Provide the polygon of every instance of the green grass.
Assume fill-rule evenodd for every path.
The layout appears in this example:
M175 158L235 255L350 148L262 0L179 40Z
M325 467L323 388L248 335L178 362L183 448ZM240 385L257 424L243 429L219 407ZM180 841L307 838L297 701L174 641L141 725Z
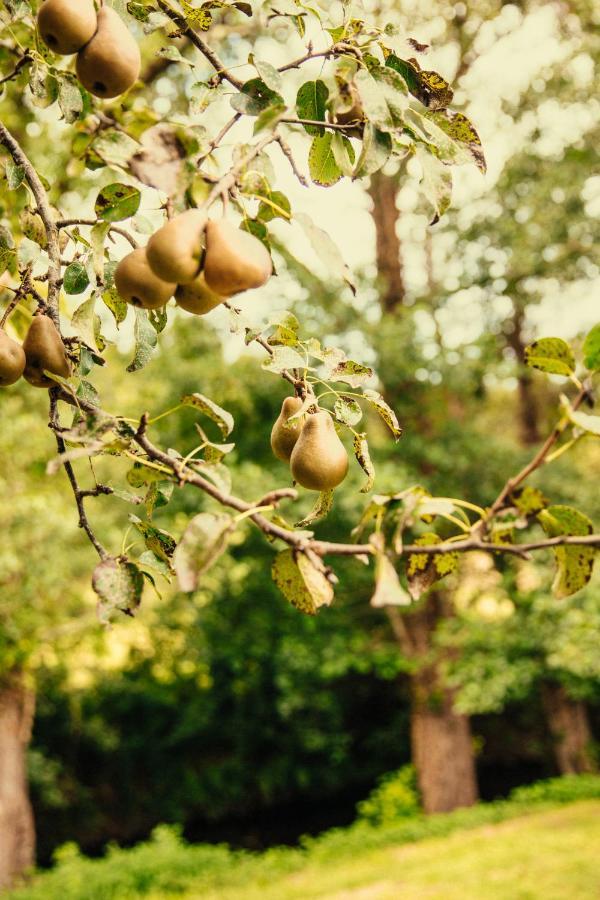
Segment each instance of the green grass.
M129 850L112 848L102 860L85 859L73 844L60 851L54 870L40 874L28 885L5 896L9 900L234 900L385 900L391 898L455 900L599 900L600 888L600 776L581 776L549 780L514 792L510 799L429 817L418 814L381 827L362 822L304 841L302 848L276 848L262 854L235 852L224 846L187 845L173 828L158 828L151 840Z

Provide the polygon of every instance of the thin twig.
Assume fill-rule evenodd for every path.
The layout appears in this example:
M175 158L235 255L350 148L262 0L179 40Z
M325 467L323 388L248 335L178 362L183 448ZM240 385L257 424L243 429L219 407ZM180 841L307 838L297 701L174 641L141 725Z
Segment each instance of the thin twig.
M60 229L77 226L94 226L100 223L98 220L79 219L66 219L57 221L56 225ZM109 227L109 233L113 232L119 235L128 241L135 250L139 246L136 240L124 229L111 224Z

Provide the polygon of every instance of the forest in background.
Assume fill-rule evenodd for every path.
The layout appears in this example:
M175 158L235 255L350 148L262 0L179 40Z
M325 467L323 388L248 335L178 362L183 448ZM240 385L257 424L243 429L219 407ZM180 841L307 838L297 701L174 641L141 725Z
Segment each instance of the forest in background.
M111 841L127 844L143 839L160 822L181 823L188 838L258 848L348 822L382 775L414 762L427 808L441 810L503 795L512 787L550 774L593 771L600 731L599 579L572 597L558 600L549 593L552 557L491 563L485 555L467 555L458 571L402 615L371 607L372 577L360 561L339 560L335 606L309 619L287 604L269 577L272 548L249 526L190 597L158 577L159 597L148 591L138 615L101 631L89 582L90 552L77 525L62 474L45 474L54 450L45 421L46 398L20 384L0 396L0 529L0 661L7 686L35 716L27 763L42 864L67 840L94 854ZM379 14L408 18L415 35L447 49L446 73L468 109L476 67L498 74L486 87L496 112L480 125L483 142L502 165L474 195L462 184L457 205L430 229L405 165L371 175L361 225L373 248L372 259L356 268L357 298L283 239L274 245L278 276L259 313L284 308L297 315L306 334L334 338L337 345L368 360L405 431L399 445L391 444L379 419L369 416L368 429L379 494L421 484L438 497L464 497L485 506L530 457L553 425L563 382L524 367L524 348L533 339L553 335L579 341L597 317L598 251L593 242L599 209L598 176L593 174L598 135L596 12L592 3L490 3L432 4L429 10L382 3ZM290 477L269 450L269 432L285 395L219 315L202 319L175 313L146 369L129 376L130 336L127 325L94 378L106 407L135 417L142 408L157 414L194 390L215 398L237 421L228 466L237 494L260 497ZM44 173L54 202L69 211L89 206L91 168L73 154L53 106L44 112L22 100L16 82L0 99L0 117ZM531 479L553 502L575 505L600 523L600 454L594 441L584 441ZM148 44L143 94L149 107L168 96L171 115L188 108L189 84L185 69L154 55ZM507 68L533 23L547 34L548 59L502 90L502 61L490 60L502 45ZM356 467L337 494L333 510L317 531L325 540L344 540L356 525L357 491L364 477ZM208 502L176 488L169 503L153 511L156 526L177 534ZM131 507L101 496L94 500L98 531L105 543L121 545ZM191 408L155 424L161 447L194 447L197 415ZM224 58L255 38L228 12L218 38ZM97 465L103 481L123 485L131 462L106 457ZM23 197L1 184L2 223L18 217ZM326 200L333 210L343 189L331 188ZM353 246L341 247L351 268ZM211 133L210 109L200 123Z

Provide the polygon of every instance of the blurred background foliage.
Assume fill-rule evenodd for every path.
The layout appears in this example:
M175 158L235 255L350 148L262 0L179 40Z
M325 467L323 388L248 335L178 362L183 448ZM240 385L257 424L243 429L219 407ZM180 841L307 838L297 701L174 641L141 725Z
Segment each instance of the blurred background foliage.
M21 385L0 396L0 670L24 671L38 701L29 762L40 862L47 863L57 845L72 839L93 854L111 840L127 844L147 836L158 822L181 823L188 838L256 847L294 840L301 834L348 822L382 775L410 763L411 677L418 663L404 653L384 613L368 606L373 577L357 560L335 562L340 581L335 605L312 620L287 606L270 579L271 547L246 524L243 539L209 572L195 596L182 595L158 578L159 597L148 592L137 619L100 631L88 582L92 554L78 529L63 477L44 474L54 448L45 421L45 398ZM599 186L592 167L597 153L597 78L585 66L598 58L598 8L584 0L547 4L486 2L381 3L378 11L447 49L446 71L476 108L483 92L495 99L496 119L481 126L484 137L497 150L495 175L431 232L410 188L410 170L385 174L393 188L402 282L393 303L385 303L387 283L373 261L359 267L357 300L297 260L283 240L277 249L279 304L297 312L307 335L332 336L344 349L357 346L374 367L406 433L396 448L376 421L368 422L380 492L422 483L433 493L487 504L552 422L562 382L524 372L521 351L540 332L573 337L595 322L589 296L598 290L599 260L592 238L597 227ZM425 657L439 659L459 712L470 716L480 793L486 799L504 795L511 787L562 770L551 690L560 690L587 720L588 736L600 741L600 581L566 601L550 597L551 560L498 565L471 556L448 588L454 615L436 623ZM236 449L228 461L236 494L255 499L286 480L286 470L270 455L269 434L286 388L261 370L255 353L234 349L224 321L174 315L154 360L140 375L124 374L131 353L125 336L107 354L109 366L95 376L106 408L130 415L169 408L184 394L198 389L234 414ZM90 197L90 174L69 156L64 126L36 127L41 113L8 91L1 100L1 115L52 184L53 199L78 210ZM534 478L553 501L579 506L600 525L598 447L585 442ZM502 67L514 66L520 36L546 8L553 12L549 59L526 73L527 82L503 94ZM354 468L318 533L323 539L346 540L367 500L356 493L363 476ZM103 542L118 549L126 537L128 504L98 497L93 512ZM177 535L207 501L197 494L176 488L170 505L155 511L155 523ZM195 413L186 410L155 425L159 444L185 452L195 445ZM412 808L412 774L379 789L384 805ZM173 67L149 89L152 99L182 96L186 74ZM103 479L126 489L123 462L103 460L96 468ZM358 225L373 234L378 222L366 210ZM4 202L0 215L9 223L16 210ZM232 27L230 42L254 39ZM500 63L493 55L507 41Z

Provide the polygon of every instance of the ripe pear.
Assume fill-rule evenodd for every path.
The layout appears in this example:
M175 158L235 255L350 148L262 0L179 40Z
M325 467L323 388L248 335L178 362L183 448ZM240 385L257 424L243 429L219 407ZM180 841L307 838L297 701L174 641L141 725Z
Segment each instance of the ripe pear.
M61 55L69 55L77 53L91 40L97 30L97 17L93 0L44 0L38 12L37 23L40 36L46 45L54 52Z
M25 354L20 344L19 344L11 338L2 330L0 330L0 387L3 387L14 384L21 376L25 368L26 360Z
M286 397L283 402L280 413L273 426L271 433L271 447L274 454L277 458L288 463L302 430L302 421L300 417L292 422L288 422L289 418L300 410L303 404L302 398L297 397Z
M331 415L324 411L320 411L309 416L302 429L291 455L291 469L293 477L299 484L308 489L322 492L334 489L343 481L347 473L349 464L347 453L337 434Z
M176 302L180 307L189 312L198 315L202 315L207 313L223 302L224 298L210 290L206 284L203 272L201 272L194 281L188 284L178 286L175 295Z
M157 277L150 267L147 258L145 248L137 248L123 258L119 263L114 274L115 285L120 296L128 303L134 306L147 309L156 309L164 306L173 295L177 286L175 283L166 282Z
M146 251L149 264L156 275L166 281L184 285L194 281L200 270L203 250L203 239L207 221L206 212L193 208L176 216L160 228L149 240Z
M113 98L123 93L133 86L139 76L141 64L140 50L136 41L121 18L111 7L104 4L97 15L97 30L87 45L78 53L76 67L77 75L81 83L90 93L102 98Z
M253 288L259 287L267 281L272 273L272 263L270 255L265 246L254 236L237 228L225 220L208 221L206 228L206 251L204 265L204 272L206 283L212 290L225 297Z
M23 343L23 348L26 359L24 374L25 379L34 386L42 388L50 388L56 383L44 374L44 370L67 379L71 374L71 366L61 337L52 319L46 315L38 315L33 319Z

